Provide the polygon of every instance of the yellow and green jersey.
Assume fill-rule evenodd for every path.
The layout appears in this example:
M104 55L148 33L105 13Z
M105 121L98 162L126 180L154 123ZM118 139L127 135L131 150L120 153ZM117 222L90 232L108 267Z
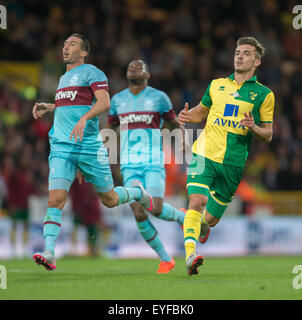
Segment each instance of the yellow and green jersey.
M201 101L201 105L210 109L205 128L193 145L192 152L210 159L216 162L229 165L243 167L246 162L251 144L252 134L247 128L240 124L240 120L244 118L244 113L251 111L255 122L258 125L264 122L273 122L274 102L274 94L270 89L258 82L256 76L238 85L234 78L234 73L229 78L221 78L213 80L208 87Z

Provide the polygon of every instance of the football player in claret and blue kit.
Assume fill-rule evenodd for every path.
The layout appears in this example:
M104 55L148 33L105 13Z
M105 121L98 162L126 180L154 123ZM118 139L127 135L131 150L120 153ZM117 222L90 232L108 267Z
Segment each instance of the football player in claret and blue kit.
M144 61L140 60L135 60L129 63L127 70L127 79L129 84L128 88L118 93L112 97L108 120L107 128L116 129L120 126L121 138L120 148L121 160L120 167L123 178L124 186L128 187L136 180L140 181L154 200L154 205L153 210L149 210L150 213L160 219L168 221L177 221L182 228L185 212L178 209L163 201L165 192L165 181L166 173L165 169L163 148L161 138L161 128L165 120L169 129L177 129L182 130L180 136L183 140L183 130L179 124L170 99L167 94L148 85L150 74L148 67ZM161 241L158 233L154 225L150 221L148 213L142 205L138 202L133 201L130 205L134 214L139 231L146 242L157 254L160 258L160 262L157 273L167 273L174 268L175 263L172 257L166 251Z
M33 116L36 120L42 117L48 112L54 112L54 122L49 134L50 147L49 164L49 193L48 206L43 225L43 231L45 242L45 251L41 253L34 253L33 258L36 263L42 265L48 270L56 270L55 249L55 243L61 227L62 210L67 199L68 192L76 176L78 169L87 181L93 184L104 205L108 207L113 207L133 200L137 201L148 210L153 210L153 199L144 189L140 181L133 181L131 186L124 187L120 186L114 188L112 176L108 158L108 154L99 135L99 116L110 108L109 88L106 74L93 65L84 63L85 58L89 55L90 49L89 43L85 37L79 34L73 34L65 40L63 48L63 59L66 66L66 72L61 76L55 97L55 103L36 103L33 108Z

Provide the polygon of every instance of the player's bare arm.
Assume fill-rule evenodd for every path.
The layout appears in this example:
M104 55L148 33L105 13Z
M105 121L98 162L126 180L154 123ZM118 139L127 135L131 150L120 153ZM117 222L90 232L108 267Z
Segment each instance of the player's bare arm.
M178 121L183 127L187 122L190 123L200 123L206 119L208 115L210 109L200 104L189 110L189 105L186 101L184 109L179 113L178 117Z
M36 120L43 117L46 113L51 112L53 112L55 108L55 104L41 102L41 103L36 102L34 106L32 112L34 119L36 119Z
M273 133L273 127L272 123L261 123L261 125L260 126L255 124L252 114L249 111L249 115L246 113L244 113L245 118L244 118L240 121L242 125L246 126L252 133L256 138L264 142L269 143L271 142Z
M105 90L98 90L93 94L95 94L96 102L88 112L82 116L72 131L70 136L70 140L71 140L73 136L75 138L75 142L80 141L82 141L84 131L87 121L97 116L98 116L108 110L109 110L110 106L110 100L109 93Z

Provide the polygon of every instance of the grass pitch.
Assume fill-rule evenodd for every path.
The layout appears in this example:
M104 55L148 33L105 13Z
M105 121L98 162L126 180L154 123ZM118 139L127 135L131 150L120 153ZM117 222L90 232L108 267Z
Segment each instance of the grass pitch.
M64 299L71 300L75 299L122 300L229 300L251 300L260 299L273 300L278 299L287 300L302 299L302 289L293 289L293 280L297 275L292 273L294 265L302 265L302 257L293 256L287 257L255 257L225 258L205 258L204 265L200 267L198 275L189 277L186 271L184 259L176 258L176 267L168 274L156 274L159 261L151 259L116 260L101 258L96 259L82 258L64 258L57 261L57 270L53 272L46 271L42 266L38 266L31 260L22 260L0 261L0 265L4 265L7 270L7 290L0 290L0 300L15 300Z

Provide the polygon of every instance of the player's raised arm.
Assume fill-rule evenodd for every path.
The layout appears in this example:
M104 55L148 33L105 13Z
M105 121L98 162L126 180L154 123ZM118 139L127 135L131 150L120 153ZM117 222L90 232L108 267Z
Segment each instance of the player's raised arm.
M189 110L189 105L186 101L184 109L179 113L178 118L178 122L182 125L184 126L187 122L190 123L199 123L206 119L207 116L209 112L209 108L206 107L201 104L199 104L193 108Z
M36 102L34 106L32 112L34 119L36 119L36 120L43 117L46 113L51 112L53 112L55 108L55 104L47 103L40 103Z

